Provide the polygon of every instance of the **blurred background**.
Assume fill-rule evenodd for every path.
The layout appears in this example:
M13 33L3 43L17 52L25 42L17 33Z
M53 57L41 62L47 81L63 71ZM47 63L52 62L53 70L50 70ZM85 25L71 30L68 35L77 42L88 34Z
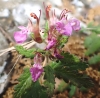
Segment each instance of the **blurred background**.
M41 9L42 11L42 13L44 13L43 1L44 2L47 4L51 4L54 9L56 10L56 14L59 15L62 10L63 9L65 8L70 10L71 11L71 15L81 19L83 23L89 23L89 21L93 21L93 20L97 21L94 23L98 24L98 20L100 20L99 18L100 18L99 16L100 14L99 10L100 6L99 7L100 1L98 0L45 0L47 1L43 0L16 0L18 1L12 0L0 0L0 26L7 31L7 32L12 38L13 40L13 32L16 31L17 28L15 28L19 25L27 25L28 18L30 18L30 12L34 12L38 15L39 14L38 10ZM41 25L44 24L45 20L45 15L46 14L42 14L41 23Z
M71 11L71 15L75 17L79 18L83 21L81 22L89 23L87 22L95 20L96 22L96 24L98 24L98 20L100 20L98 15L100 14L99 9L99 7L100 1L98 0L45 0L47 1L43 0L16 0L18 1L12 0L0 0L0 26L7 31L7 32L12 38L13 40L13 32L16 31L17 28L15 28L19 25L27 25L28 19L29 17L30 19L30 14L31 12L35 12L38 16L39 15L39 11L37 10L41 9L42 11L42 13L44 13L43 1L44 2L47 4L51 4L54 9L56 10L56 14L59 15L62 10L63 9L65 8L70 10ZM45 15L46 14L42 14L41 23L41 25L44 24L45 20ZM93 8L94 8L94 10L90 10ZM97 6L98 8L96 8Z

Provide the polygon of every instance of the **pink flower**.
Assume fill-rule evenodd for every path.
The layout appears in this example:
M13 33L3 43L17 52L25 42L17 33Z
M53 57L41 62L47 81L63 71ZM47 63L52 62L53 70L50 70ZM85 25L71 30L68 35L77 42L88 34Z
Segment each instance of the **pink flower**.
M41 75L43 71L42 62L42 58L40 53L37 53L35 57L34 58L34 64L32 68L30 70L32 77L32 79L35 83Z
M71 19L69 22L71 25L74 31L75 30L76 32L76 30L80 30L80 21L76 19Z
M56 41L57 40L53 37L49 39L48 38L48 43L46 47L46 50L48 50L52 48L54 45L55 47Z
M58 21L56 24L56 30L59 32L63 31L61 30L64 29L64 25L65 26L63 22L62 21Z
M56 30L63 35L69 36L72 35L72 27L70 23L67 23L66 19L64 18L60 20L61 21L56 22Z
M68 22L64 27L62 31L60 33L64 35L71 36L72 34L72 28L70 24Z
M43 71L43 68L39 66L42 66L37 64L35 65L34 63L34 68L33 66L30 70L32 77L32 79L35 83L41 75Z
M14 33L14 38L17 43L22 43L26 41L27 37L28 29L27 28L23 26L19 26L18 28L22 30L20 31L18 31Z
M60 21L56 22L56 30L63 35L69 36L72 35L73 30L75 30L75 31L80 29L80 24L79 20L75 19L71 19L70 21L67 20L63 17Z
M17 43L22 43L26 41L28 33L33 33L34 34L34 38L33 38L36 42L41 43L42 43L42 39L40 33L39 27L40 15L38 18L37 15L34 13L29 14L32 15L30 16L37 20L37 23L35 24L33 24L31 20L29 20L28 25L27 27L21 26L17 27L22 30L20 31L18 31L14 33L14 38ZM41 16L41 12L40 10L40 14Z

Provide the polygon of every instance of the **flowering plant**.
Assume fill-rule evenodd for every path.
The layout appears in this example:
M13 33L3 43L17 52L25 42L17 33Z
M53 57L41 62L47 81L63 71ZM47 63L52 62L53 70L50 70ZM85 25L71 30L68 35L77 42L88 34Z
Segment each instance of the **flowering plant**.
M61 12L60 16L58 18L55 14L55 10L53 11L51 13L51 6L46 6L44 5L46 17L47 20L44 28L42 34L41 32L39 24L40 23L41 9L40 11L40 15L38 18L37 16L34 12L29 15L35 19L36 19L37 24L33 24L31 20L29 18L29 21L27 27L21 26L17 27L21 30L14 33L14 38L17 43L22 43L26 41L28 37L28 35L31 35L32 39L37 43L39 44L44 43L45 45L44 49L35 48L29 49L28 50L25 48L19 45L16 46L16 50L21 54L29 58L33 59L33 64L30 68L26 68L24 71L24 72L19 79L19 83L16 85L15 90L14 97L17 98L51 98L53 95L55 87L55 82L56 84L55 78L58 78L63 80L65 84L70 85L71 85L70 91L71 92L73 86L76 90L77 86L79 88L83 87L86 88L93 86L93 83L90 78L86 74L80 73L80 71L84 71L88 66L88 64L87 63L80 60L75 56L69 53L69 51L67 52L66 53L63 49L64 46L67 42L69 37L72 35L73 31L81 30L80 29L80 24L79 20L74 18L68 19L67 14L68 16L69 11L65 9ZM74 93L71 93L69 96L71 97Z

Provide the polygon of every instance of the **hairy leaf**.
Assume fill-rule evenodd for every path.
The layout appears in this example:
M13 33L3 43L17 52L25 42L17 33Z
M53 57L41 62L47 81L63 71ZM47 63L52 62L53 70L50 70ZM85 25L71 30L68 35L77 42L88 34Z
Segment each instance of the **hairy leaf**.
M72 98L76 91L76 88L78 88L74 85L72 85L70 86L69 97Z
M86 87L90 87L94 85L91 79L86 75L78 73L78 71L75 71L69 70L65 67L60 66L62 67L57 67L55 68L55 72L56 76L61 78L65 81L67 82L69 80L76 85L80 87L82 86Z
M85 62L79 60L78 57L75 56L71 54L67 53L64 53L62 54L64 58L59 61L61 61L61 65L66 66L68 68L66 69L75 70L85 70L88 66L89 65Z
M99 62L100 62L100 55L98 54L99 55L92 56L89 60L89 64L95 64Z
M57 61L52 61L50 64L50 65L52 68L53 69L60 66L60 67L63 66L60 61L56 62Z
M50 67L52 66L47 65L49 66L44 67L45 75L44 77L48 82L55 83L54 78L54 70Z
M98 51L99 51L100 47L100 37L95 34L92 34L92 35L86 38L84 44L87 49L86 54L87 55L93 54L94 53Z
M60 49L64 47L65 43L67 43L68 39L68 37L66 36L61 36L59 40L59 47Z
M95 26L93 22L90 22L87 26L88 29L89 27L89 30L98 34L100 34L100 25Z
M47 81L45 81L44 84L45 86L49 97L52 97L54 92L54 85L56 85Z
M51 65L50 67L49 65L44 68L45 73L44 77L45 81L44 84L46 88L47 86L47 91L50 97L51 96L53 95L55 82L54 71L51 67Z
M24 72L20 77L18 80L19 80L19 83L16 85L14 90L15 90L14 94L14 98L21 98L21 96L25 93L26 89L29 89L27 88L31 87L32 82L31 75L29 69L30 68L26 68L24 71Z
M59 85L58 84L57 91L62 92L68 87L68 85L63 79Z
M23 94L21 98L48 98L47 92L45 87L44 89L43 85L42 87L38 81L35 82L31 82L33 83L31 84L30 88L28 88L25 92L27 93L24 93L24 96Z
M18 52L24 56L30 58L34 57L34 51L36 51L36 49L35 48L31 49L28 49L28 50L24 48L23 47L23 46L18 45L15 47Z
M100 34L100 25L95 25L93 24L95 23L91 22L87 25L88 26L84 28L83 26L80 31L81 32L87 32L86 35L88 32L91 33L89 32L93 33Z
M44 89L43 85L42 87L38 81L34 82L32 81L31 76L29 69L30 68L28 68L24 70L24 72L19 79L19 84L16 85L15 88L14 98L48 98L47 92L45 87Z
M81 92L87 92L88 90L88 89L82 86L82 87L79 88Z

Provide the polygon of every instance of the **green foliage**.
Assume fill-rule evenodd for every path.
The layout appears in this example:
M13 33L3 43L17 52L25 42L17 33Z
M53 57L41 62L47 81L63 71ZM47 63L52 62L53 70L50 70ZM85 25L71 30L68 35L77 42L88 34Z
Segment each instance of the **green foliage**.
M31 49L26 50L28 49L23 48L23 46L18 45L15 47L18 52L24 56L28 58L33 58L34 56L34 51L36 51L36 49L35 48Z
M100 51L100 37L97 35L100 34L100 25L95 26L93 23L89 23L87 26L87 28L82 29L87 32L91 32L91 36L90 34L89 36L85 38L84 44L87 49L86 54L85 52L86 56L90 56L91 55L90 59L88 60L89 64L95 64L99 62L100 62L100 56L98 54Z
M32 82L31 77L31 75L28 67L27 69L25 69L23 74L22 74L18 80L19 80L19 83L16 85L14 91L15 89L14 98L21 98L21 96L26 92L26 88L27 90L30 86L31 87Z
M59 61L55 62L57 61L52 61L50 64L50 65L52 68L53 69L54 69L59 66L64 66L60 64L62 63Z
M89 64L95 64L99 62L100 62L100 55L96 53L99 53L100 49L100 37L97 35L93 33L94 34L89 35L91 36L86 37L84 44L87 49L86 53L84 53L88 56L91 55L90 59L88 60ZM97 54L97 55L96 56L96 54Z
M59 47L60 49L64 47L65 43L67 43L68 40L68 36L61 36L59 40L60 44L59 42Z
M15 88L14 98L48 98L48 97L47 93L46 88L42 87L38 81L37 82L33 82L31 78L31 74L30 73L29 68L28 68L24 70L24 72L19 79L19 84L16 85Z
M88 90L88 89L82 86L81 88L80 86L80 91L83 92L87 92Z
M54 76L54 70L50 67L52 66L47 65L49 66L44 67L44 73L45 71L44 79L45 79L49 82L53 83L54 84L55 83L54 79L55 81Z
M55 82L54 71L51 67L51 65L50 67L49 65L44 68L45 73L44 77L45 81L44 84L46 88L47 86L47 91L49 96L52 96L54 91Z
M69 97L72 98L76 91L76 88L78 88L74 85L72 85L70 86Z
M78 57L68 53L62 53L62 54L64 58L59 61L61 61L61 65L63 65L67 67L67 69L72 70L84 70L89 66L86 62L80 61Z
M54 70L56 77L61 78L66 82L68 82L70 79L71 82L79 87L83 86L88 88L89 87L93 86L93 82L92 81L87 75L79 73L79 70L85 70L88 66L88 64L79 60L77 57L68 53L63 53L62 56L63 54L64 58L59 60L60 61L54 62L53 61L50 65Z
M89 30L98 34L100 33L100 25L95 26L93 22L92 22L88 24L87 27L88 29L89 27Z
M92 33L100 34L100 25L97 25L97 26L93 24L95 23L91 22L86 26L88 27L83 28L85 27L81 27L80 33L81 32L86 32L89 33L87 32Z
M95 64L99 62L100 62L100 55L98 54L99 55L95 55L90 58L88 62L90 63L88 64Z
M65 81L61 80L61 82L58 86L57 91L62 92L66 89L68 85Z
M15 89L14 98L45 98L52 97L53 93L54 93L55 81L55 77L60 78L61 78L67 83L70 79L70 83L74 84L72 85L74 86L70 86L70 91L69 93L71 98L74 94L76 89L76 86L81 87L83 87L88 88L93 86L93 82L91 80L88 76L84 74L81 74L77 71L80 70L85 70L86 66L87 68L88 66L87 64L80 61L76 56L66 53L62 53L63 57L64 57L63 59L51 62L49 65L44 67L44 73L45 71L44 77L45 81L43 86L38 82L40 81L33 82L31 78L31 74L30 73L29 68L25 69L24 72L19 79L19 84L16 85ZM61 89L61 85L60 88L60 90L62 90L64 89ZM67 88L67 86L64 87ZM66 84L62 85L63 86Z
M32 82L31 86L29 86L31 87L26 90L26 94L25 92L24 95L23 94L21 98L48 98L48 96L45 88L42 86L40 84L37 80L36 82Z
M83 86L88 88L93 86L94 85L92 81L87 75L81 74L77 71L73 71L69 70L64 66L65 67L59 67L55 68L55 74L56 76L61 78L65 81L67 82L69 80L74 84L78 86L79 87Z
M53 96L54 90L54 85L56 84L53 84L47 81L45 81L44 84L46 88L48 96L51 97Z
M87 55L93 54L98 51L99 51L100 47L100 37L95 34L92 34L86 38L84 44L87 49L86 54Z

